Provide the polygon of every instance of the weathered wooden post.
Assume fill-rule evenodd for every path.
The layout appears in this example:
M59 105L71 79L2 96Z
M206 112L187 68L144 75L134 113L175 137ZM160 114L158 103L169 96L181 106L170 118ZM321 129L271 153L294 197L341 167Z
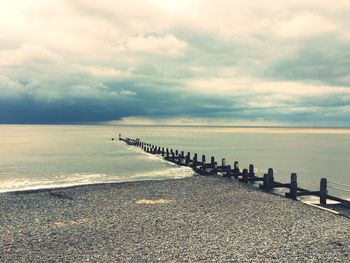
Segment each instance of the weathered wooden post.
M205 169L206 159L205 155L202 155L202 165Z
M226 165L226 161L224 157L222 160L222 169L225 170Z
M178 150L176 150L175 153L176 156L178 156Z
M215 157L213 156L211 156L211 167L213 167L215 163Z
M197 165L198 161L197 153L194 153L193 162L192 163L192 167L194 167L194 169Z
M273 169L271 168L269 168L267 174L264 174L263 189L267 191L268 191L272 190L274 182L273 173Z
M162 147L161 153L164 158L165 152L164 147Z
M215 162L215 158L213 155L211 158L211 166L210 164L212 171L211 169L211 174L214 175L218 174L217 173L217 163Z
M254 165L252 164L249 165L249 170L248 177L251 177L249 178L255 177L254 169Z
M328 195L327 186L327 179L325 178L321 178L320 185L320 204L325 205L327 204L327 193Z
M242 180L240 181L247 183L248 183L248 170L247 169L243 169L242 174Z
M239 173L240 172L239 168L239 164L238 161L235 161L234 164L234 172L238 172Z
M204 174L206 171L206 156L204 155L202 155L202 167L201 165L200 170L202 170L202 174Z
M269 167L268 172L270 180L270 185L272 189L274 186L274 179L273 170L274 169L270 168Z
M169 150L170 149L166 148L166 158L169 158Z
M121 140L121 134L119 132L119 140Z
M190 162L190 152L188 152L186 156L185 163L187 166Z
M238 178L238 174L240 173L239 165L238 161L236 161L234 162L234 166L233 173L235 174L233 174L235 178Z
M291 176L290 188L290 192L289 197L294 200L297 200L297 175L296 173L292 173Z
M183 163L183 155L181 154L179 154L178 159L178 164L182 165Z
M171 161L174 162L175 158L174 152L172 150L171 152Z

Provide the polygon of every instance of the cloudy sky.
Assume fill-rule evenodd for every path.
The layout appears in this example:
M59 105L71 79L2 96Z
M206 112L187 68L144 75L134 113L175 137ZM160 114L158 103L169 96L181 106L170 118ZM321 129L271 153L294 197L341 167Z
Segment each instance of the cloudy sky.
M153 124L279 125L350 126L350 1L292 0L241 1L225 0L125 0L0 0L0 123L78 123L83 122Z

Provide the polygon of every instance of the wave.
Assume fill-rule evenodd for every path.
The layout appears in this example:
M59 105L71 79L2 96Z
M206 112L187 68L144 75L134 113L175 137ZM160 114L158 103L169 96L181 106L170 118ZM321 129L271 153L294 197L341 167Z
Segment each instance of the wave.
M2 181L0 188L0 192L9 192L27 190L48 189L84 185L107 183L114 183L138 181L173 179L177 179L189 177L193 175L192 169L188 167L173 167L169 168L146 172L138 173L127 175L119 175L97 174L84 174L76 173L69 175L62 175L56 176L51 179L46 178L44 179L31 178L11 179Z
M140 160L156 161L159 162L166 163L172 166L177 166L177 165L164 159L161 155L156 155L145 152L143 149L134 147L130 145L128 149L139 154L136 158Z

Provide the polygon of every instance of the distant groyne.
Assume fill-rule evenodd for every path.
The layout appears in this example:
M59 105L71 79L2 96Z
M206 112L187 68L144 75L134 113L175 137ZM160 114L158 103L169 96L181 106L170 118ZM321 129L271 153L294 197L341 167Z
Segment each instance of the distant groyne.
M327 205L327 200L332 200L343 206L350 208L350 201L339 197L328 194L329 183L333 184L334 188L349 192L344 186L336 182L329 181L325 178L320 178L320 186L318 190L313 191L299 187L296 173L291 173L290 182L286 183L282 183L275 180L273 168L268 168L267 174L266 172L261 178L255 174L254 165L250 164L248 168L240 169L238 161L234 161L233 165L227 164L225 158L222 159L220 163L218 163L214 156L211 156L209 161L207 161L207 157L203 155L199 158L196 152L192 156L190 152L185 153L184 151L175 150L168 148L162 147L135 139L129 138L122 138L121 134L119 134L119 140L125 142L126 144L141 148L147 153L159 155L169 162L182 166L187 166L192 168L196 174L204 176L221 176L229 178L234 178L243 183L255 182L259 182L259 188L267 192L270 192L277 188L285 188L288 192L285 193L285 197L295 200L300 196L319 196L319 205L323 206Z

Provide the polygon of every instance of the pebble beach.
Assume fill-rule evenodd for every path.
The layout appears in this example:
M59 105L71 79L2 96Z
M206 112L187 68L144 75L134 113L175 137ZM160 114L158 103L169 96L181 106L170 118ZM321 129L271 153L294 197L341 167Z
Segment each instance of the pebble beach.
M294 201L272 194L265 193L251 186L227 178L194 176L186 179L90 185L67 188L4 193L0 194L0 262L350 262L350 219Z

